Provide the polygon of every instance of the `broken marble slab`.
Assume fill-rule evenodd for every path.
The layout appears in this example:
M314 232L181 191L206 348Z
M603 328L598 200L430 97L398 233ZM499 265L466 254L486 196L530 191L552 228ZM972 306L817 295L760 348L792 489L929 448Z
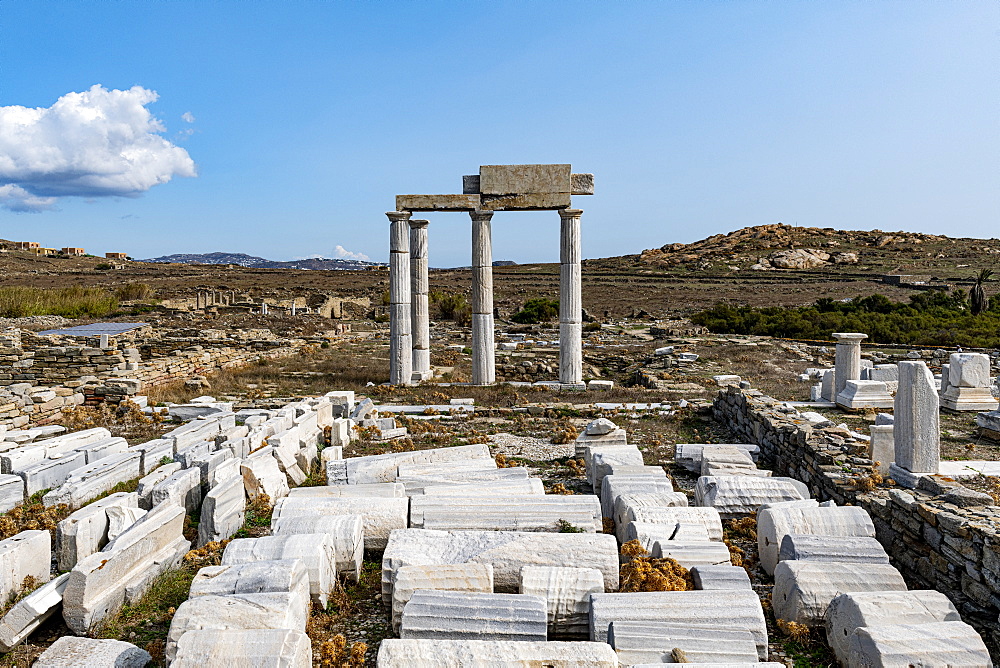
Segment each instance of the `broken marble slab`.
M841 592L853 592L906 591L907 587L900 573L893 566L885 564L847 563L791 560L779 562L774 570L775 585L772 595L772 603L776 618L809 626L816 626L822 624L829 605Z
M242 527L245 518L246 498L242 477L233 477L215 486L205 496L201 508L197 546L201 547L211 541L220 541L231 537Z
M112 541L129 529L149 512L147 510L133 507L115 506L107 508L108 526L108 540Z
M327 484L356 484L386 482L395 482L399 464L445 462L474 459L493 459L486 444L474 444L469 445L360 457L328 462L327 467Z
M864 509L854 506L838 507L796 508L772 508L758 512L757 532L758 550L761 567L769 574L773 574L778 561L781 542L786 534L810 534L826 536L875 537L875 528L868 514Z
M763 469L757 469L756 466L750 466L728 463L715 463L707 461L703 463L701 474L703 476L734 476L738 475L765 478L770 477L774 474L769 470Z
M711 540L721 541L723 537L721 516L714 507L674 507L638 506L629 508L623 517L623 522L616 525L616 533L622 543L637 539L644 543L647 550L652 550L652 541L646 546L642 536L650 530L649 525L660 525L666 528L656 529L656 539L668 539L674 532L678 524L694 522L704 524ZM638 524L638 527L630 529L632 524ZM664 537L663 530L668 532Z
M441 531L418 529L401 529L392 532L383 554L382 567L382 589L383 601L391 600L396 571L403 566L472 563L489 564L493 566L495 592L515 592L519 590L521 569L526 566L549 566L595 568L603 574L605 591L617 591L619 584L618 544L614 537L606 534L509 532L503 531Z
M727 519L756 513L763 504L807 499L809 495L808 488L800 482L789 478L780 477L762 478L736 475L700 476L695 489L695 505L715 507L723 518Z
M11 474L0 474L0 513L4 513L13 508L23 503L25 499L24 490L24 482L20 476Z
M614 621L609 626L608 642L615 650L623 664L630 665L641 663L673 663L676 658L684 658L683 663L727 664L738 663L757 663L758 653L754 636L747 630L735 630L725 625L717 627L658 622ZM677 655L674 650L680 650L681 654Z
M439 484L427 486L422 488L423 495L434 496L496 496L545 495L544 482L539 478L518 479L495 481L488 483L450 484ZM415 490L409 496L420 496L419 492Z
M406 497L404 485L397 483L375 483L373 484L316 486L294 488L289 491L287 498L314 497Z
M332 537L336 554L338 575L346 575L349 580L357 582L360 576L364 554L364 542L363 519L360 515L291 515L278 518L272 517L271 526L272 535L325 534Z
M521 569L521 581L518 593L540 597L547 601L547 620L549 637L572 638L585 638L589 636L590 593L604 593L604 579L602 573L596 569L565 567L539 566L527 566Z
M26 530L0 541L0 601L6 603L11 596L19 592L26 578L31 577L38 583L48 582L50 578L51 552L51 539L48 531L40 530Z
M201 475L200 470L196 467L178 470L154 486L151 492L151 502L153 507L166 503L170 503L181 506L188 513L195 513L201 505L202 498Z
M624 446L628 445L626 429L618 428L605 434L593 434L595 435L582 434L576 439L575 444L574 457L583 457L587 447L610 446Z
M73 473L86 465L85 454L80 452L71 452L35 462L19 468L13 469L12 473L20 477L23 483L25 497L29 497L42 490L48 490L60 487Z
M140 475L147 475L162 464L163 459L173 460L173 441L170 439L155 439L129 448L130 451L139 452L141 457L140 462Z
M83 454L86 459L85 464L92 464L101 459L108 456L125 452L128 448L128 443L124 438L114 437L109 437L78 446L72 450Z
M99 551L110 539L108 533L110 525L107 510L113 507L123 507L138 508L138 497L137 493L119 492L92 503L74 512L57 524L55 538L55 553L58 571L70 571L79 560Z
M650 553L653 558L669 558L676 561L685 568L689 569L696 566L731 564L731 557L728 547L723 543L715 541L690 541L673 539L675 540L656 540Z
M747 452L750 456L752 460L756 462L759 457L759 446L752 444L709 444L698 443L694 444L677 444L675 452L675 463L695 473L700 473L702 461L702 452L705 447L711 447L723 445L738 448Z
M191 546L183 536L185 512L182 506L171 504L163 504L147 514L131 528L111 542L101 551L84 558L74 566L64 592L63 615L69 628L78 634L85 634L116 612L123 604L137 601L156 577L164 571L175 566Z
M141 453L129 450L123 453L108 456L96 462L74 470L66 481L60 486L43 495L43 503L47 507L60 504L66 504L73 508L81 507L96 497L114 488L118 484L140 477Z
M494 470L498 468L495 460L479 459L461 460L432 464L416 463L408 463L400 464L397 468L397 477L436 475L446 473L464 473L469 471Z
M250 499L255 500L266 495L272 505L289 493L289 487L285 476L278 467L278 462L272 457L252 457L241 461L241 472L245 489Z
M624 526L629 522L628 513L630 509L639 507L650 508L687 507L688 501L686 494L674 491L658 493L628 492L618 495L614 502L612 518L617 526ZM652 486L647 485L647 490Z
M783 537L779 550L779 561L796 560L828 561L846 563L872 563L889 564L889 557L877 539L871 537L851 536L826 536L811 534L787 534Z
M591 534L602 531L600 504L596 496L586 495L546 495L528 494L516 496L483 496L417 495L410 498L409 525L413 528L449 530L463 529L478 530L542 531L557 532L565 528L566 523Z
M753 590L708 590L696 591L643 592L618 594L591 594L590 637L592 641L607 641L611 622L655 622L691 626L698 625L750 632L753 636L759 659L766 660L768 653L767 628L760 600Z
M176 655L171 668L205 668L209 666L238 666L250 668L278 667L283 668L310 668L312 664L312 647L309 637L303 631L287 629L258 629L246 630L229 629L225 630L194 630L184 633L177 642Z
M428 566L406 566L397 570L391 603L391 620L393 631L399 633L404 608L417 590L444 590L485 593L493 593L493 569L491 564L467 564L444 564Z
M210 566L199 569L192 582L188 598L200 596L218 596L274 592L292 592L301 600L310 600L310 584L308 571L301 559L266 560L225 566Z
M364 522L365 550L380 550L384 548L391 532L396 529L407 528L410 499L405 497L289 497L279 500L275 505L271 519L289 516L314 515L360 515Z
M729 565L699 565L690 569L695 590L711 590L752 589L751 581L745 568Z
M437 486L454 485L467 485L474 484L489 485L501 482L509 482L517 486L517 482L524 484L529 478L528 470L524 467L510 467L512 468L495 469L471 470L463 473L445 472L435 475L429 475L397 477L396 481L404 485L406 494L410 496L422 494L426 488Z
M615 504L618 497L624 494L669 494L674 492L673 486L670 480L666 478L662 468L660 468L661 476L635 476L615 473L607 476L603 479L600 495L602 511L602 517L614 518Z
M416 666L502 666L506 668L538 668L544 666L556 666L560 668L619 668L620 664L613 648L605 642L554 642L467 640L422 640L386 639L380 643L377 661L378 668L412 668Z
M825 624L828 643L841 663L848 665L850 637L856 628L902 624L911 625L961 620L960 614L950 600L942 593L932 590L912 590L903 592L857 592L840 594L830 603L825 616Z
M168 663L172 663L176 656L178 642L186 633L197 630L220 630L291 629L304 632L309 615L309 599L300 597L295 592L270 592L264 593L198 596L184 601L177 609L171 621L165 647L165 656Z
M149 653L130 643L111 639L98 639L70 636L62 636L39 656L33 664L33 668L145 668L153 659Z
M858 628L851 634L847 661L849 666L871 666L875 668L895 666L956 666L985 668L993 665L989 652L979 633L972 626L960 621L947 621L921 624L900 624Z
M43 585L12 606L0 620L0 652L8 652L24 640L59 609L62 603L62 594L70 573L65 573Z
M256 538L236 539L228 544L223 554L221 565L226 566L264 561L291 559L298 559L302 561L309 575L311 597L322 606L326 606L328 596L336 581L336 554L332 537L326 534L286 534Z
M195 458L191 461L192 467L200 470L200 483L206 492L210 488L210 481L213 477L213 473L221 466L233 458L232 452L227 449L221 449L208 453Z
M733 445L708 445L703 446L701 453L701 475L711 475L705 471L708 466L718 468L724 464L728 468L756 468L756 464L750 455L745 450Z
M220 463L208 473L208 481L206 486L209 491L218 485L232 478L240 478L242 483L241 468L242 460L234 457L229 457Z
M152 506L152 491L156 485L165 480L173 474L182 469L182 465L177 462L172 462L157 468L140 479L138 484L137 491L139 507L149 510Z
M630 466L644 466L643 455L635 445L630 446L592 447L586 448L584 459L585 458L588 480L591 484L594 494L598 494L604 477L612 473L613 468L623 465Z
M400 625L400 638L407 639L496 640L501 641L547 641L547 611L545 599L536 596L440 590L415 590L404 608Z

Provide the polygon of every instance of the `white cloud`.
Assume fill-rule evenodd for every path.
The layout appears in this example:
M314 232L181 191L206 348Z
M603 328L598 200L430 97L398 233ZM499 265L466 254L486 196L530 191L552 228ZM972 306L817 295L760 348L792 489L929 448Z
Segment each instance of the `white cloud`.
M189 111L181 115L182 120L188 123L194 123L196 119L194 115Z
M138 86L125 90L110 90L95 84L88 91L64 94L49 108L0 107L0 205L14 211L39 211L52 208L57 197L136 196L154 186L170 181L173 176L196 177L196 166L186 151L160 136L166 127L145 108L159 97L156 92Z
M350 252L341 245L337 245L334 250L336 258L364 261L370 261L370 258L366 254L358 252Z

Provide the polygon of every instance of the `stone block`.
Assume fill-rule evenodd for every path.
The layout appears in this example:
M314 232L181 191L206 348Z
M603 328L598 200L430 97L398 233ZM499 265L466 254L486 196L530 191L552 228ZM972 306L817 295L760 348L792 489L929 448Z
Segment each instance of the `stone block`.
M304 632L309 614L309 599L292 592L271 592L267 593L239 594L221 596L213 595L200 596L186 600L177 609L171 621L165 648L165 655L168 662L172 662L176 656L178 640L187 632L199 630L223 630L290 629Z
M314 486L291 489L288 494L288 498L298 498L321 497L325 498L348 497L377 497L400 498L406 496L404 485L400 483L375 483L371 484Z
M507 668L538 668L544 666L552 666L560 668L620 668L617 656L612 646L602 642L553 642L465 640L418 640L386 639L380 644L377 661L378 668L411 668L415 666L503 666Z
M848 380L843 391L836 397L836 403L843 407L854 410L869 408L893 408L895 399L890 395L885 382L873 380Z
M745 568L729 565L699 565L690 569L694 585L696 590L719 590L752 589L751 581Z
M86 465L85 454L77 451L60 455L52 459L44 459L20 468L14 469L13 472L23 480L24 496L29 497L42 490L58 488L76 471Z
M82 559L74 566L64 592L63 615L69 628L78 634L85 634L117 611L123 604L137 601L155 577L178 563L191 545L182 535L185 513L182 506L171 504L164 504L148 514L133 527L107 545L103 550Z
M181 463L176 462L173 462L159 467L147 474L139 480L137 491L139 506L148 510L152 507L152 492L155 487L173 474L182 469Z
M391 600L391 620L394 633L399 633L404 608L417 590L443 590L486 593L493 593L493 567L489 564L442 564L430 566L407 566L400 568L397 572Z
M108 537L109 541L113 540L129 529L143 517L148 512L143 509L134 507L114 506L107 508L108 526Z
M590 455L589 459L585 454L588 479L596 495L599 491L604 477L612 473L612 469L617 465L638 466L644 466L643 456L636 446L631 445L627 446L592 447L588 448Z
M940 395L940 403L942 407L954 411L995 411L1000 404L994 396L991 387L962 387L950 386Z
M946 666L987 667L992 665L991 657L980 635L969 625L960 621L948 621L912 625L904 624L857 628L851 635L849 645L848 666L871 666L875 668L894 666Z
M981 353L951 353L949 361L949 387L958 387L975 388L982 387L989 388L991 384L990 373L991 369L989 356Z
M550 165L485 165L480 167L479 193L489 195L494 195L558 193L567 194L573 193L571 171L571 166L567 164L554 164Z
M379 550L384 549L390 533L394 530L406 528L408 524L409 499L394 497L298 497L281 499L275 505L272 520L289 516L318 515L336 516L341 515L359 515L363 518L365 550Z
M236 594L249 594L275 592L291 592L300 600L310 600L310 588L309 575L305 565L300 559L296 559L270 560L224 566L213 566L201 568L194 577L190 589L189 598L201 596L224 596Z
M541 531L558 532L568 523L587 532L596 533L602 530L600 504L597 497L588 495L546 495L529 494L517 496L481 496L420 495L411 497L409 521L411 527L418 528L450 530L459 529L482 530Z
M51 540L48 532L41 530L27 530L0 541L0 601L6 603L12 596L20 591L25 578L30 577L41 583L49 582L50 576L51 554Z
M779 550L785 535L792 534L812 534L826 536L875 537L875 528L867 512L860 507L849 506L843 507L793 508L772 508L758 512L758 552L762 568L769 574L773 574L779 559Z
M916 590L903 592L865 592L843 593L834 598L827 610L825 617L827 640L839 661L846 665L849 658L850 635L859 627L875 627L899 624L913 625L949 621L961 621L961 617L953 604L944 594L931 590Z
M32 633L61 607L63 593L69 574L65 573L40 587L14 605L0 620L0 652L9 652Z
M343 474L338 473L334 474L332 480L342 479L348 484L357 484L387 482L396 482L398 465L410 463L431 463L475 459L493 459L486 444L470 445L359 457L328 463L328 484L335 484L331 479L331 467L343 469Z
M615 499L613 512L611 516L617 526L626 526L629 521L629 510L633 508L652 508L687 507L688 501L687 496L682 492L671 492L661 493L648 493L632 492L621 494Z
M889 557L879 541L873 537L828 536L809 534L785 534L779 548L779 561L794 560L829 561L847 563L889 564Z
M522 569L519 593L539 597L547 600L547 613L548 633L550 637L571 638L587 638L589 633L590 593L604 593L604 579L602 573L596 569L542 566L527 566Z
M99 639L63 636L42 653L33 664L33 668L145 668L152 660L149 653L128 642L109 639Z
M198 533L198 547L203 546L211 541L220 541L231 537L242 527L245 517L246 498L242 477L231 477L214 487L205 496L202 505Z
M571 533L550 534L546 533L487 531L440 531L416 529L403 529L392 532L384 553L382 563L382 589L384 602L391 599L395 574L402 566L474 563L493 565L495 590L501 592L515 592L519 590L521 569L526 566L550 566L592 568L599 570L604 578L605 591L617 591L619 584L618 544L613 536L601 534Z
M241 472L246 492L252 501L264 495L268 496L272 504L284 497L290 492L286 477L279 468L276 460L272 457L255 457L243 460L241 464Z
M144 476L149 474L155 469L160 466L164 458L171 460L173 459L173 439L156 439L129 448L130 450L139 452L141 456L140 463L140 475Z
M915 474L932 474L938 472L940 459L939 399L933 375L923 362L904 361L899 363L900 384L895 398L894 421L895 465Z
M714 464L717 468L721 465L726 465L731 468L756 468L755 462L746 450L732 445L705 445L701 452L701 475L709 475L705 468Z
M822 625L829 604L842 592L861 592L906 591L906 584L899 572L892 566L884 564L842 563L834 562L793 560L779 562L774 570L775 585L772 595L772 603L776 618L811 626Z
M656 467L662 475L639 476L614 474L606 476L602 481L600 496L603 517L613 518L615 510L615 503L618 497L624 494L669 494L674 492L673 486L670 480L666 478L662 468Z
M434 484L420 488L413 487L410 496L419 496L421 491L428 496L472 496L503 497L529 495L541 496L545 494L544 485L540 478L526 478L467 484L457 483ZM408 486L418 484L405 479Z
M271 528L272 535L325 534L333 539L337 562L337 575L346 575L348 579L357 582L360 576L364 554L363 518L359 515L291 515L272 519Z
M99 551L110 539L108 533L110 525L107 510L114 507L138 508L138 495L134 493L120 492L90 504L74 512L56 525L55 552L58 570L63 571L71 570L79 560Z
M700 473L702 462L702 452L707 447L717 447L723 445L737 448L746 452L755 463L759 456L759 446L752 444L677 444L675 454L675 463L692 472Z
M514 641L545 641L547 637L547 616L546 601L540 597L517 594L501 594L439 590L416 590L406 604L401 617L400 632L401 639L499 640Z
M243 630L230 629L226 630L194 630L184 633L177 642L176 656L171 668L204 668L208 666L237 666L248 668L310 668L312 664L312 649L309 637L303 631L284 629L263 629Z
M22 504L25 498L24 493L24 482L20 476L9 474L0 474L0 513L4 513L18 505Z
M729 549L724 543L706 540L692 541L676 539L672 540L658 540L654 542L651 556L655 558L669 558L675 560L682 566L689 569L696 566L731 564L731 559Z
M723 517L729 518L756 513L763 504L787 501L802 500L808 498L808 491L800 482L785 478L763 478L746 476L719 475L721 476L703 476L698 479L695 491L695 504L699 506L710 506L716 508Z
M125 452L128 448L128 442L123 438L108 437L77 447L72 451L83 453L86 459L85 464L92 464L101 459L108 456Z
M460 472L453 472L445 471L438 474L412 475L397 477L396 481L403 484L407 495L411 496L424 493L427 488L451 485L469 485L492 486L504 483L512 483L516 487L528 480L528 470L523 467L513 467L511 468L472 470Z
M301 559L309 575L310 593L313 599L325 608L328 595L336 581L336 553L332 537L326 534L296 534L289 535L266 536L258 538L236 539L228 544L223 554L222 565L226 566L264 561L271 561L289 559Z
M675 650L680 650L685 660L683 663L728 664L757 663L758 655L755 639L748 630L733 630L725 626L715 627L704 627L682 624L651 622L614 621L609 625L608 642L615 650L623 664L630 665L645 663L674 663Z
M766 660L768 653L767 628L760 600L753 590L711 590L707 591L681 591L614 594L591 594L590 637L592 641L607 641L611 622L654 622L690 626L704 626L750 632L753 637L759 659Z
M167 502L181 506L188 513L193 513L200 507L202 498L201 471L195 467L177 471L153 487L151 494L151 500L153 507Z
M81 507L96 497L111 490L118 484L140 477L141 454L132 450L109 456L96 462L74 470L64 484L44 495L43 502L47 507L63 503L73 508Z
M241 468L242 460L230 456L209 471L208 474L207 488L211 490L223 482L227 481L231 478L240 478L242 482Z
M869 457L872 461L878 463L878 470L883 476L887 474L890 466L893 462L895 453L894 436L894 427L891 423L886 425L870 425Z
M461 195L397 195L395 199L397 211L474 211L481 208L480 203L480 196L476 194L463 194Z
M210 481L215 470L227 461L232 459L233 455L231 451L227 449L222 449L199 456L192 461L192 468L197 468L200 473L200 484L207 490L210 486Z
M623 518L623 523L616 525L616 532L621 543L639 539L647 550L652 550L652 539L647 545L643 537L651 531L655 531L656 539L669 539L680 523L699 523L705 526L711 540L721 541L723 536L721 516L715 508L707 507L648 507L638 506L629 508Z

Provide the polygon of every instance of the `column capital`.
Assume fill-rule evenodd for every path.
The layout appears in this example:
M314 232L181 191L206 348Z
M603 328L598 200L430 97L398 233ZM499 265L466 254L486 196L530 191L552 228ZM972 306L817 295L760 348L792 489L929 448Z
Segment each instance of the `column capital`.
M559 209L558 212L561 219L568 219L579 218L583 215L583 210L579 209L574 209L569 208L565 209Z
M406 211L393 211L385 213L391 222L404 221L409 220L412 215L412 212Z
M493 210L488 210L477 209L469 211L470 216L473 220L488 221L492 219L494 212Z
M429 220L417 219L409 219L409 225L411 229L427 228L429 224Z

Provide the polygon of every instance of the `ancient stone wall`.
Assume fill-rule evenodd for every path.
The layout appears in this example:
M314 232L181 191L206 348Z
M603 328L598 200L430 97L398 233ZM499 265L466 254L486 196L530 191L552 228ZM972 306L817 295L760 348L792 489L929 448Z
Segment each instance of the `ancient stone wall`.
M863 507L872 517L878 538L912 589L936 589L951 598L964 620L976 627L989 647L995 663L1000 657L1000 511L991 497L973 491L941 476L915 490L896 489L891 486L873 486L872 461L867 458L867 444L836 428L814 428L779 402L758 392L730 387L720 392L714 403L714 415L745 442L761 446L762 461L779 475L790 476L805 482L816 499Z

